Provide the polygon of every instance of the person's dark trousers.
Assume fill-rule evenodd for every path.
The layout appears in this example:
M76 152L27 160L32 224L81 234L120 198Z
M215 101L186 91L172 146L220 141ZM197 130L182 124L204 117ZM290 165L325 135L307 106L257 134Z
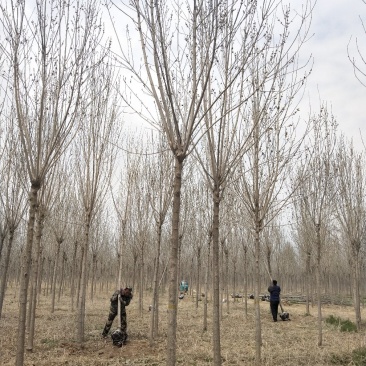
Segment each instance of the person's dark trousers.
M278 313L279 301L270 301L270 307L272 315L274 321L278 321L277 320Z

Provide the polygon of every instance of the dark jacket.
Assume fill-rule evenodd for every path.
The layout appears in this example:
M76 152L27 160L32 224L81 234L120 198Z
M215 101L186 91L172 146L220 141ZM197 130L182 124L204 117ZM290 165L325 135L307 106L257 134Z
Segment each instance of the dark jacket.
M280 301L280 294L281 290L280 286L276 285L271 285L268 288L269 293L270 291L270 301Z
M115 308L116 310L118 307L118 295L120 295L121 311L123 313L125 313L125 306L128 306L133 296L132 293L126 294L125 294L123 289L119 290L118 290L114 293L113 294L110 300L111 302L111 306Z

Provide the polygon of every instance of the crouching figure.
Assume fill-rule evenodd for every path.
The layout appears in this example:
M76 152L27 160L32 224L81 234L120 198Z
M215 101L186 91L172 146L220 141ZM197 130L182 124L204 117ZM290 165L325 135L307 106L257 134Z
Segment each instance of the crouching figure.
M118 328L112 334L113 344L120 347L126 343L128 337L127 332L127 321L126 306L128 306L133 296L131 287L126 287L126 288L115 291L112 296L110 300L110 309L107 321L103 330L102 335L105 339L107 337L110 331L113 321L118 313L118 299L120 304L120 323Z

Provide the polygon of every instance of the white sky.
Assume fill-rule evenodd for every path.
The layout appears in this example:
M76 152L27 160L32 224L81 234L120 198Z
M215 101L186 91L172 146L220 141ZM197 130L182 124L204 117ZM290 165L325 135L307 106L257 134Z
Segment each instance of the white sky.
M344 133L346 137L353 139L356 146L362 149L360 130L366 145L366 89L355 77L351 63L348 57L347 47L349 43L350 55L360 61L355 45L356 37L363 48L363 54L366 60L366 38L360 18L366 23L366 4L361 0L317 0L314 10L311 31L312 37L302 50L303 55L312 54L314 59L313 71L309 79L305 96L303 103L311 104L313 112L317 112L320 100L326 102L331 109L339 125L339 131ZM366 73L366 64L363 68ZM300 109L305 112L305 107ZM300 3L302 0L294 0Z

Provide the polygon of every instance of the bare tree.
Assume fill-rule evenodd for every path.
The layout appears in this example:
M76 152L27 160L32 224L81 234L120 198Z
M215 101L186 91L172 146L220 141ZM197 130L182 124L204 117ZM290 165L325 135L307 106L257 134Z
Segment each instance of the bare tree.
M78 283L77 278L79 271L78 272L79 265L81 258L81 253L78 256L78 252L82 252L81 251L82 223L78 220L73 226L72 231L70 234L70 240L72 249L72 253L71 274L70 273L71 281L70 287L71 307L71 311L74 311L75 307L75 296L78 300L79 291L77 291ZM72 217L79 217L78 212L80 212L80 209L78 209L77 200L77 196L76 192L70 191L70 201L74 203L71 206L71 213L70 213ZM77 305L79 303L76 301Z
M307 213L304 200L302 199L301 195L295 195L293 198L293 203L294 207L293 214L295 221L295 227L293 233L295 243L299 250L300 258L304 262L306 297L306 314L310 314L310 304L313 272L315 261L315 248L313 244L315 241L314 228L311 219ZM300 182L295 179L295 185L301 184L302 177L301 174L298 178Z
M274 31L270 23L276 18L275 11L277 2L269 1L264 10L260 7L253 9L259 25L265 32L257 34L257 27L244 30L240 29L241 10L237 3L229 1L225 2L197 0L191 6L182 1L176 2L173 6L169 6L167 1L156 2L135 0L122 8L123 13L131 20L133 27L127 31L127 40L134 39L136 29L140 38L142 66L134 57L136 49L133 42L120 43L121 62L127 73L124 92L120 94L126 103L138 115L164 132L175 159L175 174L173 203L171 253L169 262L170 268L169 301L168 305L169 323L167 355L167 364L175 365L177 298L177 281L180 232L179 234L181 182L184 161L197 140L207 128L203 123L208 113L214 110L218 101L236 80L243 75L243 64L229 63L229 69L216 68L217 58L221 49L230 50L225 45L237 31L254 38L253 45L258 41L258 49L262 49L263 44L268 43L266 65L262 63L260 68L264 74L268 74L266 81L262 80L252 89L260 94L265 90L264 85L276 74L278 80L286 74L284 64L293 64L294 58L285 48L280 46L288 40L289 10L285 7L277 9L284 9L283 19L285 27L278 43L278 51L271 53L277 36L270 36ZM221 364L219 338L219 329L215 324L214 349L214 365ZM142 92L153 97L155 110L141 97L141 91L136 88L136 83L142 86ZM233 52L241 61L246 51L239 46ZM233 19L233 28L227 30L225 26L227 19ZM293 46L301 38L300 29L292 43ZM215 93L209 98L206 92L215 88ZM216 296L214 308L217 314L219 310ZM232 72L228 78L220 77L228 71ZM302 19L301 30L306 22L306 14ZM261 55L259 51L255 62L259 62ZM225 104L224 117L227 111L229 104ZM281 62L282 75L277 66ZM274 17L262 19L270 15ZM277 90L277 97L281 93Z
M314 116L311 121L313 134L314 154L311 158L309 165L301 171L302 167L300 166L300 173L299 179L301 183L298 187L298 191L303 202L306 214L312 223L315 236L314 239L316 271L316 284L317 296L318 318L318 345L322 346L322 319L321 296L321 262L325 243L328 236L329 222L332 210L332 196L334 193L334 177L332 165L334 158L334 154L337 123L324 105L318 115Z
M242 246L243 252L244 282L244 294L245 300L244 298L245 306L245 315L247 319L248 317L248 277L249 269L248 271L249 264L249 260L250 256L248 255L251 248L252 250L253 248L253 244L252 235L250 235L250 232L247 228L246 230L244 225L244 230L242 230L241 229L239 238L241 242Z
M118 243L117 247L118 267L117 288L121 288L122 284L122 280L127 281L127 271L123 266L124 262L127 268L127 253L126 249L127 245L128 230L130 225L132 206L131 204L132 200L131 194L135 181L135 172L129 154L126 154L125 159L122 160L124 164L123 167L123 173L120 178L118 192L116 198L112 191L112 197L118 220ZM131 149L135 148L133 138L128 135L127 142L127 149ZM132 283L133 289L134 287L134 283Z
M80 99L83 92L85 70L93 66L89 58L94 53L103 31L97 27L97 9L94 1L89 1L84 4L74 2L74 6L64 2L37 2L34 10L27 7L23 0L3 3L0 7L6 40L1 46L1 50L6 56L10 65L9 79L12 87L18 127L18 132L25 160L30 183L27 240L22 257L22 271L19 301L19 313L16 362L17 366L23 365L27 298L30 266L32 249L37 196L45 177L73 137L74 122L78 115Z
M11 113L11 108L9 108L9 99L8 95L10 92L9 82L2 80L0 91L0 155L2 159L0 162L0 186L8 187L7 180L12 179L12 175L8 176L11 171L11 161L14 157L15 153L14 148L16 147L14 141L14 128L12 127L14 118L14 113ZM6 194L5 199L2 199L1 206L1 213L3 217L0 221L0 264L1 262L5 239L8 233L7 221L5 218L6 213L4 205L4 202L10 198ZM0 48L0 71L5 73L7 64L5 62L5 55ZM0 43L5 42L3 39L3 33L0 36ZM0 318L1 316L2 300L0 297ZM10 124L6 122L10 120ZM5 268L6 264L4 264ZM1 291L0 296L1 298Z
M227 184L246 147L246 137L243 133L242 118L244 104L247 98L245 81L247 77L245 70L247 62L252 58L258 47L257 42L265 28L266 14L267 9L263 9L263 17L257 26L257 31L255 35L250 35L254 27L257 3L253 2L243 2L239 4L230 1L223 3L220 7L220 14L227 19L219 26L224 38L219 51L216 56L215 71L211 76L203 103L203 127L206 132L202 145L197 146L195 155L203 171L212 195L212 265L214 269L213 274L213 345L214 365L221 365L220 316L220 262L219 258L220 248L220 205ZM227 256L229 248L225 248ZM228 288L226 283L226 292Z
M0 317L1 319L2 310L5 294L11 255L14 241L14 234L24 216L26 208L26 191L24 185L24 181L25 177L23 173L22 159L19 159L19 146L17 146L16 140L12 126L14 121L11 115L8 119L9 123L5 132L5 123L1 125L4 127L3 133L6 137L4 140L4 153L2 156L1 180L0 185L2 194L0 196L1 211L4 216L0 230L0 259L4 257L3 268L0 280ZM3 257L1 254L4 241L7 237L6 253Z
M157 117L153 116L147 105L138 97L139 104L145 111L149 122L153 123L164 132L174 157L175 166L174 171L174 187L172 221L172 236L169 263L169 289L168 312L169 320L167 354L167 365L175 365L176 359L176 338L178 286L177 276L178 272L179 230L181 195L183 164L190 151L192 139L197 132L202 114L202 102L208 85L219 44L219 35L223 17L218 0L211 4L201 0L195 0L192 5L180 1L170 8L167 1L156 2L135 0L122 9L129 16L139 34L143 65L136 65L132 55L126 48L121 47L121 63L143 87L144 92L152 96L157 110ZM130 99L125 97L126 102L131 106ZM138 92L131 92L136 97Z
M335 166L337 173L337 191L338 203L336 206L337 212L336 216L346 239L347 252L351 268L351 273L353 293L353 298L357 328L360 330L361 326L360 291L361 277L361 253L366 233L366 204L365 199L366 177L364 168L365 164L364 154L356 152L353 144L342 141L338 147L336 155Z
M275 40L276 28L275 23L270 23L267 34L271 35L265 48L248 65L250 75L248 85L252 93L251 99L247 107L246 115L248 134L250 138L248 151L243 157L241 168L238 171L237 191L246 209L246 213L250 219L250 226L254 234L255 270L255 286L254 290L256 321L256 363L261 364L261 350L262 342L260 308L258 299L260 294L260 271L263 255L261 238L264 227L270 223L281 211L291 195L290 191L285 192L287 179L295 161L300 158L300 148L307 133L306 128L302 130L300 136L296 136L296 126L300 125L296 117L298 102L301 98L301 93L307 73L300 75L300 67L298 62L300 47L304 40L302 32L307 32L307 18L311 9L307 8L304 13L300 16L296 36L296 44L289 39L290 25L290 8L285 6L277 8L276 19L283 18L281 36Z
M62 246L65 242L66 237L68 232L71 214L71 208L72 204L71 197L72 191L70 179L71 179L69 170L70 168L66 163L66 157L57 166L57 170L52 180L48 182L51 192L52 198L50 197L47 203L44 204L44 207L49 207L50 215L49 223L54 237L53 243L54 253L53 251L54 265L52 277L51 312L52 314L55 310L56 290L56 284L60 274L59 267L59 259L62 254Z
M205 288L204 295L205 293L204 300L204 307L203 324L203 328L202 326L203 331L207 331L208 327L207 324L208 324L207 320L208 316L208 302L209 276L210 272L212 272L211 248L212 236L212 231L208 229L207 238L207 255L206 266L204 288Z
M29 302L27 320L28 338L26 347L27 351L32 351L33 348L35 329L36 307L38 291L38 286L41 280L40 276L40 272L43 248L42 247L41 241L43 233L44 222L46 217L47 210L43 203L40 203L37 208L36 216L35 231L35 243L33 252L34 252L32 261L31 270L31 281L29 291ZM40 191L41 195L45 187L44 183Z
M119 137L118 118L118 108L114 92L116 85L115 75L112 71L112 66L107 62L97 68L92 69L89 78L89 90L85 97L83 108L84 113L80 122L80 131L76 140L75 153L76 176L83 215L83 231L82 248L81 277L78 311L78 323L77 332L79 344L84 342L85 313L88 259L90 245L89 240L91 226L98 210L102 208L112 174L116 156L116 143ZM98 59L98 55L94 56Z
M144 271L145 267L145 257L149 240L148 240L150 233L152 216L152 211L150 208L149 197L150 191L148 178L146 177L147 171L145 167L145 156L141 155L136 157L133 164L135 173L133 183L132 181L131 195L133 206L131 213L131 220L130 222L131 232L134 238L135 248L138 257L139 275L139 283L138 287L139 291L139 315L142 316L143 308Z
M168 154L167 146L164 145L160 138L158 144L153 145L158 149L158 156L152 155L146 167L148 184L150 189L148 194L149 202L152 210L152 214L156 227L156 242L154 258L154 277L151 314L150 331L150 345L152 345L155 337L158 333L159 317L159 281L160 271L162 236L163 226L166 221L166 217L171 203L173 190L171 160Z
M188 233L190 236L189 242L193 243L193 254L196 264L196 309L198 309L199 301L202 295L202 288L204 288L203 294L205 298L205 306L207 306L207 302L206 300L208 289L201 286L201 275L205 276L206 275L203 271L204 256L210 246L210 243L207 247L207 236L212 224L212 211L210 205L211 202L209 189L206 182L200 181L197 182L193 181L190 185L190 211L191 209L190 219L191 223L189 225L190 229ZM211 266L208 262L206 263L207 278L210 272ZM207 330L207 318L203 321L206 325L203 330ZM199 174L195 179L200 178Z
M41 280L41 275L40 271L43 249L42 240L44 229L44 225L51 209L52 201L54 198L56 184L54 184L56 175L59 173L59 160L54 169L46 176L42 185L38 193L38 201L36 213L35 231L34 234L35 235L33 249L33 257L31 267L31 282L29 286L29 302L27 320L28 336L26 348L27 351L32 351L34 342L35 329L36 309L38 290ZM55 268L58 262L55 261ZM52 293L54 293L54 288L52 288ZM54 270L54 278L55 276L55 269ZM54 305L54 299L53 301L53 307Z

